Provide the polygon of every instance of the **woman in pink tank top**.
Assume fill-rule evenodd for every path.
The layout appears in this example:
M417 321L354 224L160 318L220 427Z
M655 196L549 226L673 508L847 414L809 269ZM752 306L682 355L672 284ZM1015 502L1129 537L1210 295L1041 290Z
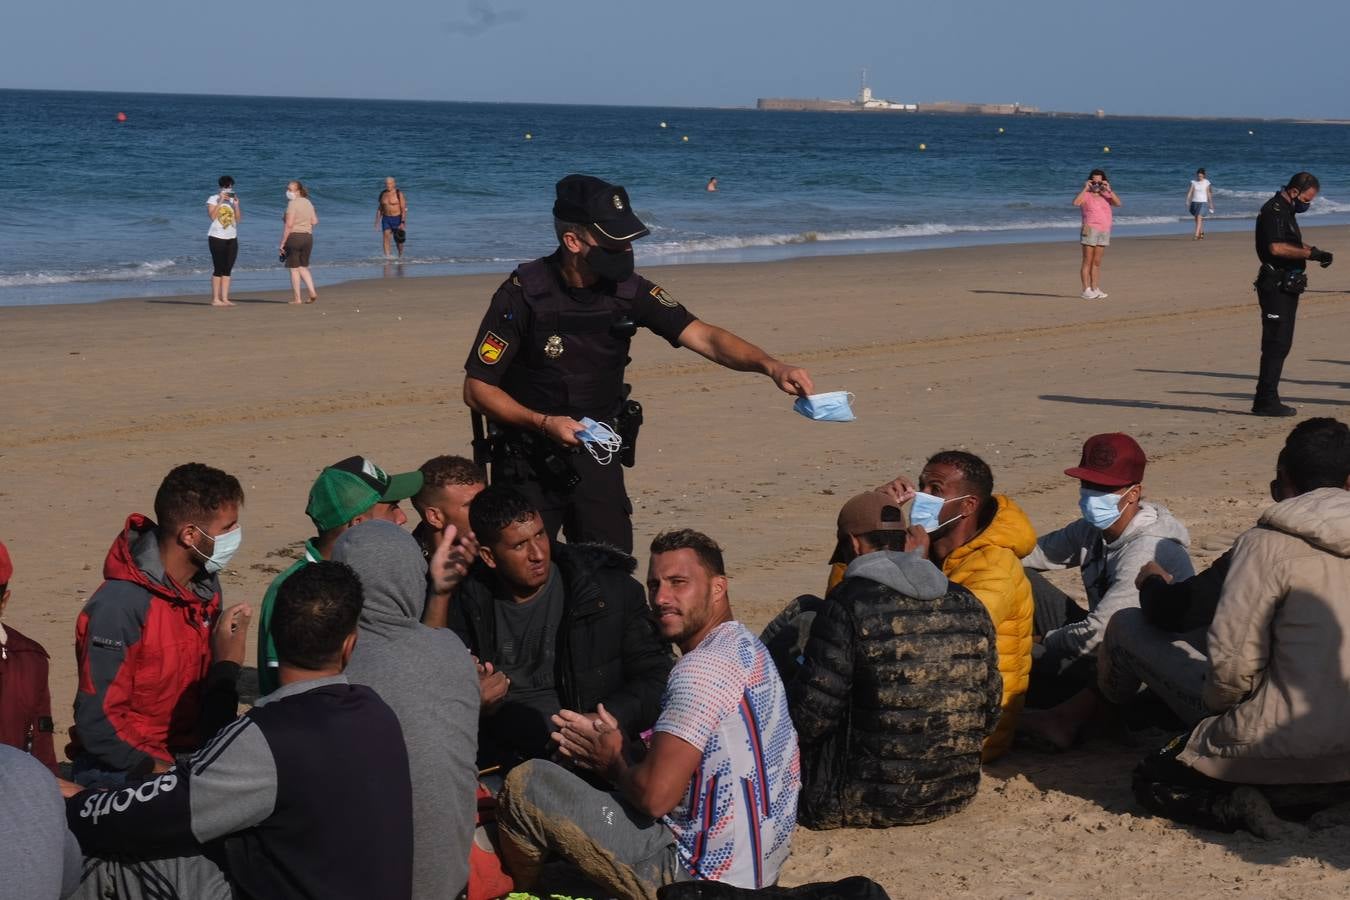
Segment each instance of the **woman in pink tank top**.
M1121 205L1121 200L1113 191L1103 169L1094 169L1073 203L1082 212L1082 225L1080 241L1082 248L1081 276L1083 291L1081 295L1083 299L1105 299L1108 295L1099 288L1100 268L1105 249L1109 245L1112 222L1113 208Z

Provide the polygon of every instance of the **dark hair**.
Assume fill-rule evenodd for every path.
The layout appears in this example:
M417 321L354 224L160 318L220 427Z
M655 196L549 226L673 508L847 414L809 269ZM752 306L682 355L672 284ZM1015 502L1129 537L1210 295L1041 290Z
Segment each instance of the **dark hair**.
M330 561L320 561L305 566L285 580L278 589L270 623L271 633L279 660L294 667L314 671L331 666L339 655L344 641L356 628L363 605L362 585L356 573L346 564Z
M178 466L169 472L158 488L154 501L154 511L159 527L166 532L173 532L188 524L201 525L200 520L208 517L227 504L243 504L244 494L238 480L225 472L203 464L194 462Z
M951 466L961 473L962 480L971 494L980 502L977 523L981 529L988 527L997 512L997 502L993 498L994 481L991 469L980 457L965 451L939 451L927 460L926 466L942 464Z
M864 542L876 551L884 550L898 552L903 552L906 545L906 532L902 530L878 530L858 535L858 539Z
M518 490L504 485L492 485L480 492L471 502L469 512L470 525L479 542L487 547L493 545L504 530L514 524L526 521L532 516L539 514L536 506Z
M1286 190L1293 190L1300 193L1309 189L1320 189L1320 183L1316 176L1306 171L1302 171L1293 175L1286 186Z
M1202 176L1206 174L1206 170L1202 167L1203 168L1198 168L1196 174Z
M482 468L471 460L460 456L440 455L427 460L419 468L423 476L423 489L442 487L446 485L469 485L486 483L486 477Z
M224 175L219 178L218 183L219 187L224 188L232 187L235 183L233 178L228 175Z
M1300 494L1319 488L1328 487L1345 488L1350 477L1350 427L1334 418L1318 417L1305 420L1294 427L1278 457L1278 467L1283 470L1290 482Z
M726 576L722 549L715 541L703 533L690 529L681 529L659 533L653 540L650 546L650 551L653 555L687 549L694 552L705 569L714 575Z
M555 218L554 223L555 232L560 246L564 243L565 235L570 233L578 236L585 244L584 237L590 233L589 227L584 224L567 222L560 219Z
M1097 176L1101 176L1103 180L1107 180L1107 175L1105 171L1099 168L1095 168L1090 172L1089 176L1089 180L1093 177Z

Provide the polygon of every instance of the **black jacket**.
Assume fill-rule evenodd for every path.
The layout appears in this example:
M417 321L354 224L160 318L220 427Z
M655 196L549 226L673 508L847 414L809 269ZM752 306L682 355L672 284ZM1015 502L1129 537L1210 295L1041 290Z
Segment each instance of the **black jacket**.
M842 582L821 603L812 623L801 665L788 689L789 707L801 746L803 784L797 821L814 829L847 826L878 827L929 822L949 815L969 804L979 787L982 742L999 721L1002 686L994 627L982 603L964 588L951 583L931 563L915 554L876 552L855 559Z
M660 712L660 703L674 659L671 645L661 640L649 612L644 589L632 576L637 560L603 545L555 545L553 559L563 579L565 598L563 618L558 634L555 681L563 707L581 712L592 712L600 702L615 716L630 739L653 726ZM495 662L499 648L494 611L496 579L492 571L480 563L472 570L451 603L448 625L482 662Z

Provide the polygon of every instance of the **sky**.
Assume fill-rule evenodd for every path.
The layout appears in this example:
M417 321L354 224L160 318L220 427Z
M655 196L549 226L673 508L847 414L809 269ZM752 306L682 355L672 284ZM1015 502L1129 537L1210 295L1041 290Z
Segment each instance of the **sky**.
M1053 110L1132 114L1350 118L1349 1L1311 0L1287 8L1259 0L1134 0L1093 4L1060 0L682 0L660 3L649 0L401 0L381 3L368 0L234 0L211 4L161 0L109 3L98 0L46 0L9 5L0 44L0 88L20 88L671 106L748 106L759 97L851 97L865 65L876 96L903 102L954 100L1021 103Z

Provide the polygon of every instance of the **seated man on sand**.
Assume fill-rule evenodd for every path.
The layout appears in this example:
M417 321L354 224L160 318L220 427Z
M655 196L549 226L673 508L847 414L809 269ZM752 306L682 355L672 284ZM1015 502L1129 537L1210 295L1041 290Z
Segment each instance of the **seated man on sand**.
M453 524L456 531L456 541L464 550L465 556L471 560L477 557L477 543L474 538L469 520L469 507L474 497L486 487L486 476L482 468L471 460L459 456L441 455L429 459L419 467L422 477L422 488L412 497L412 504L421 519L412 534L429 560L437 545L436 537Z
M1034 602L1031 587L1020 560L1036 547L1036 534L1027 516L1010 497L993 493L993 474L983 459L964 451L941 451L930 458L920 474L917 488L902 477L881 488L900 504L913 500L908 550L925 554L953 583L968 588L984 605L996 629L1000 670L1003 680L1002 713L997 727L984 744L983 762L994 760L1009 750L1028 686L1031 668Z
M79 898L177 897L210 900L249 897L357 898L410 897L413 852L411 782L403 736L394 712L369 688L349 683L343 672L355 646L362 601L361 583L346 565L318 561L292 576L279 591L273 616L281 686L217 734L186 763L148 780L127 783L124 788L75 792L67 782L67 820L87 857ZM229 652L235 661L244 658L245 630L240 628Z
M1143 499L1146 458L1140 446L1127 434L1098 434L1085 441L1079 466L1065 470L1065 474L1080 481L1079 511L1082 517L1059 530L1042 535L1023 563L1032 572L1079 567L1089 606L1085 613L1072 598L1039 576L1031 577L1035 603L1035 627L1042 640L1033 650L1033 665L1027 705L1046 708L1062 702L1096 681L1096 656L1107 624L1117 611L1140 606L1136 577L1143 565L1153 561L1175 578L1190 578L1194 573L1187 549L1190 540L1187 530L1166 508ZM1017 730L1040 736L1042 719L1026 711L1021 717Z
M470 508L470 524L480 544L480 560L458 588L449 607L448 623L479 661L482 696L479 754L480 765L509 767L526 759L552 755L551 718L564 708L593 715L602 702L628 738L635 738L655 722L673 659L670 645L659 636L647 609L642 587L632 576L637 561L626 554L603 545L551 545L542 518L531 502L515 488L495 484L475 496Z
M1203 686L1209 663L1206 638L1224 588L1234 552L1232 548L1202 574L1176 582L1154 562L1147 563L1138 576L1141 606L1119 610L1108 623L1099 653L1097 682L1064 703L1041 715L1043 735L1062 748L1072 744L1081 728L1110 705L1125 705L1136 699L1142 687L1150 689L1189 728L1210 714L1203 700ZM1345 471L1326 455L1347 438L1347 425L1330 418L1309 419L1293 429L1277 459L1276 478L1270 484L1271 497L1278 503L1319 488L1347 488Z
M812 828L883 827L930 822L959 811L974 799L980 780L981 748L1000 718L1002 693L995 632L988 613L974 594L950 581L920 552L906 552L908 539L904 514L886 493L868 492L848 500L838 515L838 556L848 563L843 581L818 606L798 669L788 687L789 707L801 744L804 777L798 821Z
M23 634L12 625L0 625L0 742L31 754L54 774L58 774L53 738L53 725L48 677L49 656L42 645ZM10 586L15 571L5 543L0 542L0 620L7 611L12 593Z
M621 726L604 704L593 717L571 709L554 716L554 740L563 758L607 781L614 790L601 790L559 765L543 760L526 761L508 776L498 815L503 854L519 889L531 890L549 857L565 858L614 897L654 900L658 888L676 881L712 880L751 890L776 884L794 828L800 779L798 748L782 684L764 646L731 615L722 549L706 535L688 530L664 533L653 540L647 580L650 603L662 636L678 645L683 654L670 673L649 747L625 741Z
M333 547L332 559L350 566L361 582L363 595L356 648L345 673L354 684L368 685L396 712L407 745L413 792L414 861L413 900L438 900L455 897L465 888L475 815L477 728L480 701L477 674L472 658L459 638L448 629L428 627L419 621L428 598L428 564L413 537L394 523L376 520L348 529ZM462 575L447 558L455 536L451 526L431 560L431 593L447 598Z
M1146 758L1134 772L1134 792L1140 803L1152 812L1189 824L1226 831L1244 827L1264 837L1283 829L1270 812L1286 807L1303 813L1350 799L1350 746L1345 737L1350 717L1350 488L1350 429L1335 420L1314 419L1295 428L1281 454L1278 496L1286 496L1263 513L1257 526L1238 538L1219 604L1207 635L1201 699L1208 715L1158 753Z
M317 538L306 541L303 556L274 579L265 593L260 612L257 653L260 696L265 695L279 687L278 674L279 660L272 635L271 619L278 590L284 582L307 565L330 558L334 544L347 529L367 520L387 520L401 527L408 520L399 503L412 497L422 486L422 478L418 472L389 475L366 457L352 456L322 470L310 489L306 511L317 532Z
M241 603L222 613L219 572L227 566L243 540L239 516L245 497L238 481L226 472L195 462L174 467L160 484L153 503L158 523L139 513L131 514L109 551L103 567L104 582L87 601L77 620L75 642L78 681L70 753L75 781L88 786L110 786L173 766L175 754L192 752L235 712L234 685L212 679L213 628L233 628L252 611Z

